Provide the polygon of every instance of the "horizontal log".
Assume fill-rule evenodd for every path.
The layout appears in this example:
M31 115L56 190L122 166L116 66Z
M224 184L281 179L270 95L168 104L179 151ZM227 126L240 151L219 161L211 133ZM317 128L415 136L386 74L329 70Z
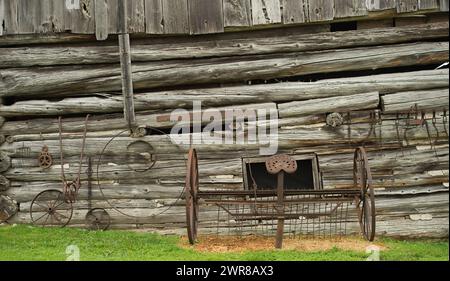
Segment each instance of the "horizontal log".
M299 101L279 104L278 106L279 114L281 118L296 116L301 116L313 114L317 114L331 112L345 112L369 109L374 109L378 108L380 101L380 97L378 92L374 92L342 97L334 97L304 101Z
M324 33L292 35L271 37L230 39L202 39L189 42L173 42L170 38L166 44L156 44L152 43L144 44L138 40L132 46L132 62L144 62L177 59L188 59L212 57L235 56L324 50L331 49L413 42L423 40L446 38L448 34L448 22L438 24L409 27L391 28ZM0 54L0 68L8 68L61 65L100 64L117 63L119 59L118 49L114 46L52 46L25 48L3 48Z
M411 91L392 94L382 96L382 107L384 112L390 113L399 112L404 112L416 108L419 110L428 111L434 110L438 111L449 110L449 89L447 88L445 89L434 90L420 91Z
M285 102L359 94L378 91L382 94L418 90L449 87L448 69L434 70L406 72L347 78L320 80L316 82L295 82L214 88L178 90L135 94L135 111L142 111L181 108L192 108L193 101L201 101L203 107L209 107L244 104L249 104L257 102ZM26 116L36 116L99 113L118 113L123 111L123 103L121 95L107 94L102 94L98 96L74 98L68 98L58 101L41 99L37 100L20 101L8 106L0 105L0 114L5 117Z
M134 88L139 90L162 87L169 85L185 85L220 83L242 81L254 79L268 79L328 72L353 71L394 67L437 64L448 61L448 42L427 42L401 45L394 45L315 52L305 52L285 54L278 54L205 59L181 60L134 64L133 68ZM0 92L2 96L22 98L36 96L42 97L49 96L82 94L115 91L120 91L120 68L116 66L106 65L102 66L71 66L19 69L1 69Z

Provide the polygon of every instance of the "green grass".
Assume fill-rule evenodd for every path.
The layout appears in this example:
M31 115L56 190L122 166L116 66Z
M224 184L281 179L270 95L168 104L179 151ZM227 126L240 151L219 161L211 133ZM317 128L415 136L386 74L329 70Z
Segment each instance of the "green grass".
M0 230L0 261L59 261L67 259L66 246L75 245L80 249L80 256L82 261L112 261L116 260L139 261L149 261L153 260L164 261L208 260L221 261L328 261L354 261L365 260L368 256L364 250L360 252L339 250L335 248L327 251L313 252L305 252L289 250L253 251L226 253L210 253L198 252L191 248L180 247L180 238L176 236L162 236L157 234L141 233L122 231L92 232L79 229L49 229L24 226L2 226ZM448 241L402 241L390 239L381 239L377 241L388 247L380 255L381 260L408 260L412 261L425 260L438 260L449 261Z

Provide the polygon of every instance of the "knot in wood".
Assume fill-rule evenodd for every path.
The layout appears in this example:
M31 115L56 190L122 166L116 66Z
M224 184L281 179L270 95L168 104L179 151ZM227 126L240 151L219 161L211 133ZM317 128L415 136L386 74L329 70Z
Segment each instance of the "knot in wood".
M271 174L277 174L282 171L287 172L285 173L291 174L297 171L298 165L297 167L297 162L291 156L284 154L280 155L276 155L271 157L266 160L266 167L267 171Z

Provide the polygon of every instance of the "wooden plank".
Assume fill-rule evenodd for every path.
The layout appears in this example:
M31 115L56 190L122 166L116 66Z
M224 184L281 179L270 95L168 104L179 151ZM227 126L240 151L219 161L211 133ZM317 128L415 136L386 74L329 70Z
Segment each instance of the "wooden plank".
M95 0L95 17L96 35L96 39L99 40L106 40L108 37L108 5L106 0Z
M188 3L187 0L163 0L163 12L164 32L167 34L185 34L189 33Z
M63 1L57 0L41 0L40 3L41 4L40 9L40 17L38 21L37 31L44 33L54 33L63 32L65 28L64 25L64 9L65 5Z
M251 4L250 0L223 0L224 18L224 27L250 26L252 25Z
M282 1L283 7L283 23L285 24L302 23L306 22L307 16L305 12L305 8L304 3L303 1L295 0L284 0Z
M397 5L396 4L396 0L366 0L366 4L368 11L376 11L392 9L396 9Z
M1 36L6 33L5 28L5 7L4 0L0 0L0 36Z
M367 7L366 9L366 4L364 1L356 0L334 0L335 10L335 18L356 17L360 16L364 16L368 14Z
M72 3L77 4L77 1L79 5L70 5L71 1L66 1L65 14L64 16L65 20L65 29L71 31L72 33L87 34L95 34L95 11L94 2L89 0L77 0Z
M398 13L402 13L413 12L418 11L419 4L419 0L397 0L397 11Z
M127 6L128 18L128 32L131 33L144 33L145 31L145 9L144 0L128 0Z
M251 5L252 3L252 19L253 25L259 25L270 24L281 23L281 9L280 0L252 0Z
M189 16L190 34L205 34L223 32L224 30L223 7L222 0L189 0Z
M446 12L450 11L449 10L449 0L440 0L440 10Z
M118 32L118 25L119 11L118 4L119 6L118 0L107 0L107 6L108 10L107 14L108 18L108 33L111 34L117 34Z
M333 20L334 18L334 2L329 0L309 0L308 12L309 14L309 21L312 22L316 22Z
M163 7L162 0L145 0L145 13L146 29L146 33L151 34L163 34L164 32L163 17Z
M17 34L18 32L18 23L17 8L18 4L17 0L3 0L4 2L4 21L5 21L4 25L4 30L5 34Z
M438 0L419 0L419 10L426 10L435 9L439 9L439 5Z
M19 34L27 34L39 32L37 26L39 21L40 15L40 5L39 1L33 0L17 0L17 9L18 31Z

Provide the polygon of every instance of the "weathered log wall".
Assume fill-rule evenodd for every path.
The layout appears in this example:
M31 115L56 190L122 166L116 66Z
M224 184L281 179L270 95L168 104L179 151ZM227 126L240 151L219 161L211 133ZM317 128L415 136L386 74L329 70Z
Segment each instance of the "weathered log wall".
M355 146L364 145L368 152L376 189L378 212L378 231L380 235L403 237L448 237L448 172L449 168L448 137L448 68L435 69L448 60L448 21L433 24L338 32L317 32L307 36L298 29L293 33L231 33L224 36L202 36L193 38L139 39L132 42L133 72L136 92L135 99L138 124L148 128L148 134L140 138L129 138L123 118L118 50L110 41L96 44L78 37L76 43L14 47L0 44L0 194L13 198L20 206L19 212L9 223L30 223L29 210L32 198L45 189L61 189L61 169L58 126L58 116L63 116L63 148L65 174L69 179L77 176L85 114L92 114L88 126L86 154L94 163L94 172L91 176L93 191L87 192L88 170L87 160L82 163L82 186L71 225L82 226L89 207L100 207L108 210L112 216L114 228L148 228L164 233L185 233L184 200L179 199L183 192L186 153L191 143L178 144L157 129L169 133L175 122L169 117L174 109L184 109L189 117L214 108L224 112L231 109L265 110L266 120L244 120L243 125L264 128L272 119L278 122L277 142L278 152L298 154L314 152L318 154L325 189L352 187L352 154ZM261 148L269 144L243 142L228 144L194 143L199 152L201 189L243 189L242 157L258 156ZM215 232L217 212L214 207L201 206L201 232ZM53 158L53 166L48 169L40 169L37 158L45 144ZM241 136L239 128L223 131L223 126L214 133L216 137ZM349 232L358 232L356 214L353 209L349 217ZM342 122L331 126L326 118L332 112L342 117ZM189 133L184 134L189 139L205 139L210 133ZM151 170L141 173L149 164L150 154L158 160ZM192 108L195 101L202 101L202 112ZM115 208L142 218L131 218L117 212ZM205 117L198 125L206 126L211 120ZM220 123L228 123L231 119L224 118ZM224 225L220 232L229 232ZM275 111L276 115L267 114L269 110Z

